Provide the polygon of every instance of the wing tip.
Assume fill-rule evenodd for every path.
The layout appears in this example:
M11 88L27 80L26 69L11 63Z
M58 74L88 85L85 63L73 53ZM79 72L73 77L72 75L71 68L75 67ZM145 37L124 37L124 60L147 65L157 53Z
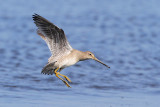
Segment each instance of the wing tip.
M32 16L32 17L35 22L40 18L42 17L38 14L34 13Z
M35 12L32 16L32 17L39 16L41 15L39 15L36 13Z

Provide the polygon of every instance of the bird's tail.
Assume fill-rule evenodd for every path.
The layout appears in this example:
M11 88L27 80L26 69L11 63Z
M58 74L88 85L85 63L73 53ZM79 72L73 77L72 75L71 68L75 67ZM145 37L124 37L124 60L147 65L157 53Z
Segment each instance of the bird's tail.
M56 68L57 67L54 67L55 62L51 62L53 63L49 63L45 66L44 67L41 72L41 73L47 75L45 74L52 75L53 75L54 71Z

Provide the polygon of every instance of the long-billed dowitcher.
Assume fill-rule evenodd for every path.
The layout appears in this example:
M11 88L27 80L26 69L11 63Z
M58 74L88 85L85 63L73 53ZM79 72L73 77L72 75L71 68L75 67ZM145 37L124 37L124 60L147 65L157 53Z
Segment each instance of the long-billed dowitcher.
M89 51L83 52L72 48L67 40L67 39L63 30L58 27L41 16L37 14L34 14L33 17L34 22L38 28L37 30L37 34L46 42L52 54L50 58L48 60L48 64L42 69L41 73L46 74L51 74L55 73L55 75L65 83L67 87L69 87L71 86L67 83L72 81L66 76L61 74L60 75L60 71L64 69L64 68L75 64L80 61L91 59L92 59L100 63L109 68L111 68L110 67L99 60L95 57L93 53ZM67 82L63 79L60 76L64 77L68 82Z

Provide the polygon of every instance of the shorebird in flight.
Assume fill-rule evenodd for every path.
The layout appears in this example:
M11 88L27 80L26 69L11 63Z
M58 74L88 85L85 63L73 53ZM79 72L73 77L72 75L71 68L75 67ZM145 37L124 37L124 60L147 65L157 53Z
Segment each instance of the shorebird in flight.
M72 81L66 76L61 74L60 75L60 71L64 69L64 68L75 64L80 61L91 59L92 59L100 63L109 68L111 68L110 67L99 60L95 57L93 53L89 51L83 52L72 48L67 40L67 39L63 30L58 27L52 23L41 16L37 14L34 14L33 17L34 22L38 28L37 30L37 34L46 42L50 50L52 55L51 56L48 60L48 64L42 69L41 73L50 75L54 74L65 83L67 87L72 87L67 83ZM59 77L61 76L65 78L63 78ZM67 81L63 80L66 79Z

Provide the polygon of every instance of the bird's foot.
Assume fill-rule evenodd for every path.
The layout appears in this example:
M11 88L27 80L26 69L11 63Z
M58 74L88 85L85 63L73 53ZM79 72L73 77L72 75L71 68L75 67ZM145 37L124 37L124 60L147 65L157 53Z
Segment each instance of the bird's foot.
M63 76L67 81L71 83L72 82L67 76Z
M64 80L62 78L57 75L63 75L58 72L56 73L56 75L58 78L61 79L65 84L67 87L71 88L71 86ZM67 79L68 79L68 78ZM68 81L68 80L67 80Z
M67 81L71 83L71 81L68 77L64 75L59 73L59 72L57 72L59 76L60 75L63 76Z
M64 79L63 81L67 87L71 88L71 87Z

